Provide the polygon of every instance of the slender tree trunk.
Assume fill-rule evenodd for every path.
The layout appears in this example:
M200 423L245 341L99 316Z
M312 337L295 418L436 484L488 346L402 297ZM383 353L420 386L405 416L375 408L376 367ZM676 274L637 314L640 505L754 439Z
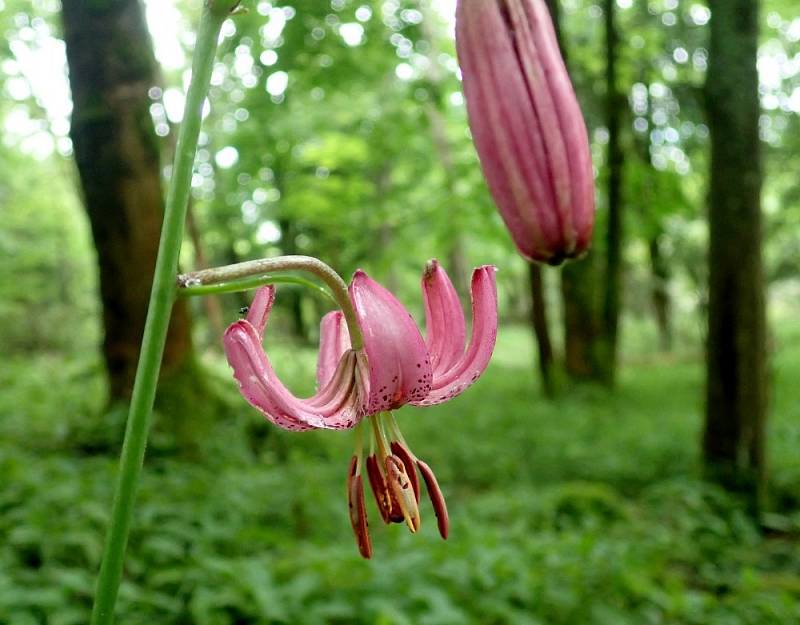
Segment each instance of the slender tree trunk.
M542 384L542 389L546 397L551 398L555 395L555 359L549 329L542 266L535 263L529 263L529 281L531 301L530 308L531 321L538 348L538 363Z
M392 184L393 163L391 159L385 159L379 166L375 172L373 178L375 192L374 203L376 208L382 215L386 213L386 198L390 196ZM388 219L382 219L377 235L380 249L389 250L394 237L394 228ZM394 262L387 267L385 274L385 285L392 292L397 292L400 286L400 282L396 266Z
M92 229L98 260L105 335L103 351L110 382L111 400L128 398L131 393L158 246L163 210L159 165L159 149L149 112L148 89L156 83L155 61L140 2L136 0L109 0L105 2L88 2L84 0L63 0L63 25L73 103L71 135L85 203ZM166 378L192 361L190 322L185 302L178 301L174 308L162 366L162 377Z
M606 256L605 287L603 301L603 329L606 359L604 376L608 383L613 383L616 370L622 265L623 222L622 191L623 156L620 138L622 115L626 105L625 99L619 92L617 71L618 45L619 39L615 22L615 0L605 0L606 72L606 119L608 130L607 163L608 169L607 200L608 215L606 239Z
M652 277L651 298L654 314L659 334L659 343L661 351L669 352L672 347L671 305L668 287L670 276L669 265L663 253L660 232L650 238L648 243Z
M433 103L428 100L424 108L428 120L434 146L440 163L444 172L446 188L450 197L454 197L454 192L456 176L454 160L452 154L452 148L446 132L446 121L440 109L441 94L438 83L439 79L436 71L432 76ZM448 271L456 289L463 301L467 302L467 286L469 273L464 248L464 240L458 223L451 220L448 225L447 250ZM433 67L439 62L432 47L429 57ZM434 36L429 33L429 41Z
M706 418L703 442L704 457L709 476L728 488L742 493L747 497L753 512L757 511L765 475L765 432L767 396L765 338L766 333L764 288L761 251L761 217L760 194L762 179L760 163L758 81L756 69L758 29L758 0L711 0L710 48L706 90L711 146L709 215L710 231L709 286L709 315L707 357Z
M286 289L286 297L291 315L293 332L296 337L303 341L307 341L309 336L309 329L303 314L303 292L299 289ZM298 253L296 242L297 233L295 225L288 219L279 219L279 227L281 231L281 248L283 253L287 255L293 255Z
M187 230L195 252L195 269L201 269L209 267L207 258L200 231L198 227L193 205L190 203L187 212ZM213 342L222 336L225 328L222 309L220 301L217 296L211 295L203 298L203 304L208 318L210 339Z
M603 366L601 338L601 323L598 296L597 276L595 254L591 252L584 258L566 263L561 270L561 287L564 333L564 369L573 380L596 381L603 379ZM558 0L546 0L563 57L568 66L568 56L560 25L561 12Z
M432 27L434 17L429 8L429 2L423 0L416 4L424 17L420 25L423 35L430 44L427 54L429 65L428 71L430 99L425 103L424 110L428 120L433 144L444 174L445 184L449 197L455 197L455 184L457 177L452 146L447 134L446 118L442 112L444 105L444 94L440 86L445 76L439 59L441 52L436 42L442 39ZM450 219L446 240L447 270L462 301L467 304L469 300L468 292L469 270L464 247L464 238L460 224L456 220Z
M651 275L651 303L659 337L659 347L662 352L669 352L672 348L671 302L669 284L671 277L671 269L668 259L664 256L662 239L664 234L661 216L652 212L652 207L655 195L659 192L656 184L659 174L652 165L650 153L650 133L635 134L635 142L638 149L642 165L646 172L647 181L635 193L641 219L649 233L647 238L649 251ZM650 85L648 66L641 70L639 79L642 84ZM649 119L652 123L652 105L648 91L646 98L646 107ZM647 14L647 7L641 6L642 13Z

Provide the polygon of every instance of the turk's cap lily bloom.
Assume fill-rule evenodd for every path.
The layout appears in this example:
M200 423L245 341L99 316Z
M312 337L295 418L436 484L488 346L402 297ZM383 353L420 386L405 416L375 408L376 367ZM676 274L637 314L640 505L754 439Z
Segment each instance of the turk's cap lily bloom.
M286 430L349 429L368 417L374 435L366 461L359 446L348 471L348 494L352 522L362 556L371 556L363 496L362 470L366 472L382 518L387 522L405 522L414 533L419 527L419 471L431 496L441 535L447 536L448 519L444 500L431 469L411 453L390 412L406 404L425 406L441 403L458 395L478 379L488 364L495 344L497 327L497 299L494 266L483 266L474 270L471 283L472 333L467 342L467 327L460 299L444 269L434 260L427 264L422 280L426 322L426 338L421 334L409 311L386 289L360 270L354 274L348 293L364 340L361 349L353 349L342 311L329 312L321 321L316 393L310 398L298 398L278 379L261 343L275 296L274 286L259 288L245 318L232 323L224 334L224 348L243 396L271 422Z
M544 0L458 0L456 11L456 42L470 127L488 187L519 251L528 259L556 264L582 254L590 244L594 218L593 172L586 126L563 60L550 16Z

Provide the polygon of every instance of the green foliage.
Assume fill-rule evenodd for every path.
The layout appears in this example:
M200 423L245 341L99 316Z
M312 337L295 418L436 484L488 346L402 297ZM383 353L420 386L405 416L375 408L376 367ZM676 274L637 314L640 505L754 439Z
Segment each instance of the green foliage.
M763 58L783 58L785 71L764 90L766 252L774 324L770 437L772 506L763 535L726 494L697 481L701 396L705 244L704 218L707 135L700 85L704 78L705 29L691 16L703 15L703 3L651 0L617 11L626 46L620 68L630 107L626 124L626 200L631 204L620 388L614 393L591 387L576 389L550 404L535 394L528 334L517 328L503 330L493 366L474 390L448 405L398 415L415 450L436 469L453 514L452 537L446 544L437 539L426 503L421 536L381 526L372 507L375 560L359 560L349 530L343 484L353 437L334 433L286 434L268 426L239 399L214 343L203 361L239 408L209 407L179 393L156 415L120 602L120 623L446 625L457 623L532 625L793 625L800 621L800 407L795 384L800 374L800 335L796 321L800 220L798 116L787 105L798 87L793 0L765 1ZM526 316L525 266L516 256L487 195L466 127L451 40L429 2L299 1L288 4L257 2L226 31L195 175L193 209L208 264L281 253L317 253L345 274L361 264L419 312L419 273L426 258L458 259L458 241L466 264L497 263L503 320ZM0 148L0 345L0 623L12 625L86 623L110 504L125 410L104 413L92 250L65 159L27 157L24 138L13 132ZM602 17L595 2L575 0L562 3L571 71L590 127L600 185L603 171ZM25 92L15 49L36 47L43 32L57 33L57 2L7 0L0 9L9 44L2 49L3 119L24 108L28 119L46 121L40 102ZM646 245L654 235L662 239L672 275L677 350L655 360L655 330L647 315L651 282ZM282 288L269 340L276 367L298 393L311 391L314 353L285 341L291 290ZM174 414L191 418L200 407L214 411L214 423L193 460L175 458ZM266 92L267 80L278 72L287 72L287 89L276 96ZM346 44L340 25L360 23L365 31L357 45ZM306 296L299 310L316 326L322 305ZM433 119L442 121L450 165L444 162ZM166 71L165 88L180 86L183 70ZM153 121L166 126L159 96L154 94ZM266 36L279 14L289 17L278 36ZM199 249L186 245L184 267L196 263ZM225 300L226 322L244 302ZM197 3L182 2L186 22L197 13ZM224 148L236 148L233 164L217 158Z
M94 298L93 260L89 250L88 226L80 213L76 197L60 168L65 164L53 158L40 162L0 146L0 171L15 173L0 177L0 204L2 208L2 225L0 229L0 255L3 259L3 270L0 274L0 339L5 353L73 349L83 340L97 340L92 320L97 313L97 304ZM47 186L41 184L42 177L48 179L51 184ZM71 327L71 332L64 332L64 327Z
M198 463L152 455L145 468L119 606L119 623L259 624L552 624L791 625L800 618L800 514L797 501L784 500L771 517L784 528L773 536L762 536L736 501L714 487L696 481L699 367L693 362L642 361L634 370L627 368L615 395L599 388L581 389L550 404L535 396L529 370L526 332L510 327L501 332L496 361L471 393L437 408L401 410L402 427L416 451L434 467L448 499L453 525L448 542L437 537L429 504L424 503L422 533L412 537L400 526L384 527L370 502L375 557L367 563L358 557L348 524L343 484L353 438L349 433L291 434L272 428L242 402L236 416L220 417ZM19 361L2 363L3 382L13 382L9 401L0 406L0 623L80 624L86 622L117 462L109 457L80 455L70 445L70 431L84 422L92 405L67 376L53 378L36 411L24 396L26 378L45 378L41 362ZM798 408L791 398L793 381L800 375L800 333L785 324L776 358L776 401L771 433L774 478L784 492L800 492L796 448L800 435ZM313 369L313 352L278 343L271 346L277 368L298 390L308 389Z

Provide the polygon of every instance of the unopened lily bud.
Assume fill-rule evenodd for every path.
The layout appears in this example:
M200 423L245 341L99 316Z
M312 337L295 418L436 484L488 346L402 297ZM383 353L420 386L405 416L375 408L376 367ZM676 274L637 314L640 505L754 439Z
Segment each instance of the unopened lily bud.
M519 251L529 259L555 264L580 255L589 247L594 217L593 174L586 127L558 45L551 19L544 0L458 0L456 14L456 43L471 131L489 189Z

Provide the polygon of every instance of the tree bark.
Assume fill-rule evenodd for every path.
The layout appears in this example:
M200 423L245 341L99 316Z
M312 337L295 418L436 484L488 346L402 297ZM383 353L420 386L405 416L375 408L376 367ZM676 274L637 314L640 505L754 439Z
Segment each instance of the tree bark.
M447 135L446 119L442 112L444 95L440 86L444 78L439 58L441 52L436 43L440 38L431 26L433 17L425 2L419 2L418 5L424 17L420 25L424 36L430 44L427 54L429 65L428 75L431 98L425 103L424 110L429 123L432 141L444 174L446 188L450 197L455 197L455 182L457 178L456 167L451 143ZM447 240L447 270L464 305L469 304L469 272L464 246L464 237L459 223L451 218L449 225Z
M203 298L203 303L209 323L209 342L213 343L219 339L223 334L225 329L224 318L221 303L217 295L210 295ZM195 251L195 269L202 269L210 267L206 254L200 230L198 227L194 207L190 202L187 212L187 231Z
M303 290L294 288L295 289L286 289L285 297L288 305L292 322L292 328L294 336L301 341L305 342L309 340L309 330L310 330L303 314ZM289 219L283 218L278 220L279 227L281 232L281 249L283 254L288 255L293 255L298 253L296 241L297 235L297 229L294 223ZM284 190L281 185L280 191L283 195Z
M664 229L661 215L652 212L655 197L659 192L657 183L659 174L653 167L650 152L650 133L634 134L635 143L639 152L642 167L646 170L646 180L635 191L640 216L646 228L651 272L651 304L658 332L660 351L665 352L671 351L673 342L671 314L672 308L669 287L672 271L668 260L664 254L663 247ZM640 73L639 80L644 85L650 85L649 67L644 67ZM646 98L648 115L648 119L652 124L652 104L648 90ZM646 14L647 6L640 9Z
M566 263L561 270L561 287L564 331L564 369L571 379L582 381L599 381L603 379L602 338L597 282L595 256L591 251L586 257ZM546 0L551 16L563 58L569 68L567 49L564 42L560 23L561 13L558 0Z
M605 345L602 334L602 321L598 299L596 257L591 255L582 259L565 264L561 271L561 287L563 307L564 336L565 340L564 365L565 371L573 380L588 382L604 382L606 373Z
M543 274L541 265L534 263L529 263L529 281L531 301L530 308L531 321L538 348L538 364L540 372L543 391L546 397L551 398L555 396L555 359L549 330Z
M651 266L652 285L651 290L651 301L659 335L659 345L662 352L669 352L672 347L671 305L668 287L670 276L670 267L663 254L660 233L651 237L648 243Z
M709 213L710 239L706 406L706 417L703 444L704 457L709 476L725 486L746 496L753 512L757 511L765 474L765 432L767 395L765 339L766 329L761 243L761 216L760 195L762 180L760 160L758 80L756 69L758 34L758 0L711 0L709 67L706 82L706 99L711 142Z
M105 2L89 2L85 0L63 0L62 16L73 103L71 136L85 204L91 224L99 268L104 330L103 353L109 377L111 400L127 399L131 393L157 252L163 211L158 145L149 112L148 89L156 83L155 61L141 6L137 0L109 0ZM191 361L192 349L189 317L185 302L178 301L174 308L162 366L162 375L167 376Z
M608 131L607 162L608 171L607 194L607 206L608 214L606 238L606 265L603 304L603 329L605 348L604 376L606 381L613 384L616 370L622 264L623 218L622 194L623 156L620 138L622 116L626 103L624 97L619 93L617 67L619 37L616 29L615 18L615 0L605 0L606 74L606 120Z

